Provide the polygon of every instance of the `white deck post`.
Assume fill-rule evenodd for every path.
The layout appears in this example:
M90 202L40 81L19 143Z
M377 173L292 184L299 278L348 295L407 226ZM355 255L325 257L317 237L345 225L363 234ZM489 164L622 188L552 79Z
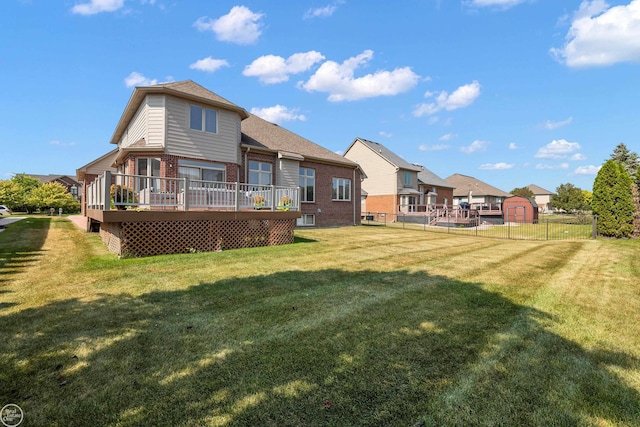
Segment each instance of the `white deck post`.
M105 171L103 177L103 186L101 190L100 200L101 202L102 210L110 210L110 198L111 176L111 171Z
M184 189L184 190L183 210L188 212L189 208L189 200L190 192L189 188L190 186L190 182L188 177L185 177L183 181Z

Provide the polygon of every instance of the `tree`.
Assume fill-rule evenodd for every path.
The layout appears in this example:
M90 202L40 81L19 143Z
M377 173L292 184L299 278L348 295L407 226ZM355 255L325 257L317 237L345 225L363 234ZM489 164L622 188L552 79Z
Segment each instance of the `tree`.
M556 194L552 195L550 201L553 208L560 209L570 212L585 209L585 202L582 190L570 183L562 184L556 188Z
M530 189L527 187L520 187L518 188L514 188L514 189L510 191L510 193L516 196L518 196L526 198L534 198L535 196L534 192Z
M631 190L631 178L622 164L610 159L606 161L596 176L593 189L592 208L593 213L598 216L597 223L597 230L600 235L619 238L630 237L633 231L633 219L635 210Z
M584 202L583 208L588 210L591 209L591 203L593 195L593 193L591 191L587 190L582 190Z
M53 208L57 211L60 207L66 212L77 212L80 208L79 204L61 183L54 182L50 182L40 185L39 187L32 189L27 198L28 204L43 210Z
M635 177L637 173L638 169L640 165L640 159L637 153L630 151L629 150L624 143L619 143L616 147L610 157L610 159L615 161L623 166L625 171L629 174L630 177Z
M13 210L23 210L29 213L34 210L34 205L29 205L27 200L31 191L41 185L39 180L28 176L24 174L17 174L9 180L0 181L0 202Z

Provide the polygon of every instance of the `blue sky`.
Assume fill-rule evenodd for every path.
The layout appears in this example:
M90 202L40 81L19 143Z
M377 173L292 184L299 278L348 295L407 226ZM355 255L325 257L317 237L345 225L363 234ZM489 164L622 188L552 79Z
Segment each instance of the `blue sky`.
M609 157L618 142L640 153L640 0L408 0L404 1L308 0L184 1L168 0L5 0L0 18L0 77L4 87L0 99L0 180L17 173L74 175L76 169L115 148L109 142L134 86L191 79L240 106L340 154L358 137L380 142L409 162L422 164L443 178L455 173L471 175L506 191L533 183L552 191L567 181L590 191L599 166Z

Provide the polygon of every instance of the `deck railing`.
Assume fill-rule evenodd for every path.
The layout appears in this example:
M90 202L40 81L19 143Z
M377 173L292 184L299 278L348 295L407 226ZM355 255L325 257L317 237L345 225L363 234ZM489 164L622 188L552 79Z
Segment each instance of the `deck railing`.
M87 209L103 210L124 209L203 210L205 209L235 211L251 209L263 210L300 210L300 187L265 186L231 182L220 182L197 180L186 178L164 178L124 174L112 174L106 171L87 186Z

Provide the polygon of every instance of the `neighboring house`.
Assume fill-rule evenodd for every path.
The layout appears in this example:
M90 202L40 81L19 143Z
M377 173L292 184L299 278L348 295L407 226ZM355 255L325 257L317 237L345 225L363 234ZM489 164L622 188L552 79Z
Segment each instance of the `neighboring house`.
M128 205L148 206L152 210L174 211L171 215L150 214L148 223L171 217L170 227L184 228L202 218L222 224L222 217L244 222L235 228L244 230L229 238L233 242L202 238L200 244L210 248L257 246L273 241L292 241L293 235L287 224L280 233L283 238L271 236L246 236L251 230L291 221L292 225L338 226L360 224L359 202L361 171L357 164L283 128L258 117L192 81L183 81L135 88L110 141L118 147L114 157L112 152L80 169L87 184L97 178L94 172L109 166L116 169L115 183L127 189L134 188ZM105 201L99 198L85 210L93 220L102 223L101 230L109 227L112 237L120 232L128 212L110 213ZM213 213L222 207L237 212L231 217ZM259 199L271 209L253 210L253 202ZM276 211L274 206L289 198L292 204L285 209ZM96 182L100 196L109 183ZM163 253L185 251L180 247L169 250L162 249ZM187 189L180 187L182 182L190 183ZM122 225L105 226L108 221ZM247 202L251 204L252 211L247 212ZM194 244L184 237L186 244ZM173 230L174 234L187 232ZM136 221L145 215L137 215Z
M530 189L533 192L536 203L540 212L543 213L549 212L552 210L551 201L551 197L554 193L538 186L533 184L529 184L526 188Z
M493 205L500 204L507 198L513 195L470 176L459 174L454 174L444 179L451 185L455 187L453 194L453 205L456 206L462 202L466 202L473 206Z
M379 143L356 137L344 154L345 158L357 163L364 170L365 177L362 182L362 212L394 214L398 212L402 213L425 211L428 205L445 204L451 203L453 186L441 179L423 166L409 163Z
M38 179L42 184L46 183L55 182L60 184L65 187L68 193L70 193L75 200L78 200L81 194L82 184L73 177L66 175L58 175L54 174L44 175L24 174L27 176Z

